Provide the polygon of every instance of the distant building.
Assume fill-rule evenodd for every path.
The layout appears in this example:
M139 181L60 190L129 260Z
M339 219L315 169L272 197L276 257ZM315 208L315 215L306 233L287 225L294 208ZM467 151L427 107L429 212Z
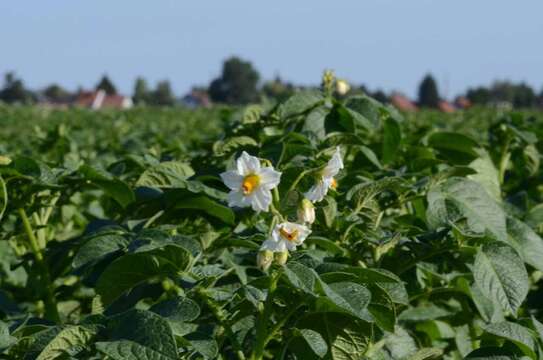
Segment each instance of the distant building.
M75 106L84 107L89 108L95 110L106 108L123 109L128 109L133 107L133 102L131 98L126 96L118 95L109 95L103 90L96 91L83 91L79 93L74 103Z
M194 89L188 94L182 98L182 104L190 108L204 107L207 108L211 106L211 101L207 91Z
M452 113L456 111L455 107L452 104L445 100L440 100L438 104L438 109L441 111L445 113Z
M404 95L400 93L393 93L390 98L390 103L400 111L411 112L417 111L418 109L416 105Z
M472 106L472 105L471 101L467 98L463 96L458 96L455 100L454 105L459 109L466 109Z

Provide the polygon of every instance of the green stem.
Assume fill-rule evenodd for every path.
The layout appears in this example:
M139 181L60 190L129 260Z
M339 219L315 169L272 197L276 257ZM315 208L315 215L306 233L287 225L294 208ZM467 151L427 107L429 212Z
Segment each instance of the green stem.
M60 322L60 319L54 295L48 267L44 260L44 258L33 230L25 210L19 207L18 211L22 221L26 234L28 238L30 247L35 257L36 265L40 268L45 284L45 297L44 301L45 307L45 317L48 319L57 323Z
M266 300L264 306L264 308L260 314L257 323L256 335L255 344L251 356L250 360L262 360L266 344L269 340L268 337L268 333L267 324L270 317L273 304L273 296L276 289L280 273L276 271L271 277Z

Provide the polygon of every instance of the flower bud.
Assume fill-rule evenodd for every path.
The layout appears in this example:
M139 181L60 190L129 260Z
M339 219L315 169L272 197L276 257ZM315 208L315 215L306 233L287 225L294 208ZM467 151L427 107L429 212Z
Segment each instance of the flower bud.
M0 165L8 165L10 164L12 160L8 157L6 156L0 155Z
M275 253L275 258L276 262L280 265L282 265L286 264L288 257L289 254L288 251L282 251L284 252L279 252Z
M259 252L257 256L257 265L261 270L266 271L268 270L272 263L274 256L273 252L270 250L263 250Z
M312 202L306 198L304 198L301 202L297 210L298 221L301 223L307 223L311 224L314 223L315 219L315 208Z
M348 82L340 79L336 81L336 90L338 94L342 96L347 94L350 90L350 86Z

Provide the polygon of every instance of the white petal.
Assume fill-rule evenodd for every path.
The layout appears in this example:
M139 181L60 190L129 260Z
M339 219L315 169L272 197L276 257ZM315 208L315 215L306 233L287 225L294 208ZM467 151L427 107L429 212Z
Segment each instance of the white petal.
M251 203L248 197L244 196L243 192L240 190L236 191L234 190L230 192L229 193L227 198L228 204L228 206L233 207L247 207L251 205Z
M250 155L247 152L243 151L241 155L237 160L237 165L238 173L244 176L246 175L255 174L259 172L260 168L260 162L258 158Z
M234 170L230 170L232 171L227 171L220 174L220 176L223 182L226 186L232 190L239 190L241 187L243 180L244 177Z
M332 177L336 176L339 172L340 169L343 169L344 165L341 156L340 149L338 146L331 159L329 160L322 173L324 178L325 177Z
M260 171L258 175L260 176L260 186L261 186L268 190L272 190L273 188L277 187L280 181L281 174L282 173L275 170L271 167L265 167L260 170Z
M268 211L269 206L272 201L272 196L270 191L265 189L259 186L248 198L250 199L253 210L258 211Z
M318 202L322 201L327 193L329 188L331 184L331 179L321 179L307 192L304 195L307 199L313 202Z
M287 244L283 241L275 241L271 239L267 239L261 246L260 250L269 250L273 252L282 252L287 250Z

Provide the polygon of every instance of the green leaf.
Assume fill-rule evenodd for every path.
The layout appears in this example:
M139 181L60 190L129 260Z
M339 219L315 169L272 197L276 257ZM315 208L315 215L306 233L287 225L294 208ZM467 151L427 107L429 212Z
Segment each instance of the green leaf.
M507 230L510 242L509 242L519 253L526 263L543 272L543 239L527 225L514 217L508 216L507 219Z
M402 139L402 135L400 125L397 121L392 118L388 117L384 120L383 129L382 158L382 164L390 164L396 158Z
M510 246L500 243L490 243L484 245L477 253L473 269L474 279L484 296L490 299L496 299L505 311L511 312L513 316L516 316L518 309L526 297L529 289L529 282L527 272L521 259L515 251Z
M497 347L482 347L471 352L465 359L478 360L522 360L515 353L508 349L501 348Z
M308 315L299 322L299 326L304 328L313 330L320 334L324 339L328 348L328 352L324 358L334 360L358 360L363 359L363 355L366 351L368 346L371 329L369 325L351 317L340 314L317 313ZM303 357L309 359L313 357Z
M467 226L473 233L480 234L486 234L497 240L507 242L507 238L505 214L502 209L493 198L491 198L481 185L471 180L453 177L448 179L441 184L431 188L427 195L428 207L426 215L429 224L433 229L443 226L448 226L462 219L467 222Z
M178 359L177 346L171 329L167 321L155 313L143 310L133 309L126 312L111 317L108 321L106 331L108 342L98 343L96 345L99 351L110 356L114 359L150 359Z
M371 294L369 290L363 286L356 283L348 282L339 282L328 285L320 280L318 286L321 294L326 297L318 297L316 305L317 311L326 312L338 312L350 314L362 320L370 321L371 317L368 312L367 307L370 302Z
M185 297L176 297L176 298L165 300L152 306L149 311L156 313L165 318L176 321L187 322L195 320L200 314L200 309L198 305L192 300Z
M95 344L98 351L114 360L177 360L178 357L167 356L158 351L156 351L148 347L140 345L136 342L128 340L118 340L120 341L98 342Z
M194 175L194 171L190 165L184 162L172 161L166 161L144 171L136 182L136 186L141 186L159 188L165 188L178 187L180 182Z
M533 359L537 359L536 352L536 342L530 329L524 327L515 323L504 321L504 322L489 324L484 326L484 330L488 333L508 340L514 343L522 350L522 352Z
M74 259L72 264L75 269L91 262L99 260L106 255L125 248L128 246L129 240L118 234L110 234L106 233L95 236L89 239L78 251Z
M248 136L235 136L229 138L225 140L219 140L213 144L213 150L217 156L221 156L232 153L238 149L252 146L257 147L258 143L252 138Z
M56 335L52 341L47 344L36 359L37 360L51 360L56 359L75 349L87 346L97 333L96 330L81 326L70 326L65 328Z
M323 101L323 97L320 92L310 91L302 91L291 96L287 101L280 105L278 112L281 118L285 118L300 114L316 106L319 102Z
M328 351L328 346L321 334L311 329L296 329L296 333L303 338L316 355L320 358L324 357Z
M302 131L304 132L308 132L314 135L317 139L321 140L325 138L326 134L325 125L325 120L330 111L324 107L317 107L310 112L305 119L304 125Z
M9 329L8 325L1 321L0 322L0 352L1 354L2 350L7 348L17 342L16 338L10 335Z
M398 320L407 321L412 321L417 322L437 319L440 318L452 315L450 312L434 304L429 304L421 305L404 310L400 315Z
M317 277L317 274L311 269L299 263L294 261L290 261L284 268L284 274L289 283L295 288L300 290L308 294L314 294L314 289Z
M484 187L488 194L492 196L497 202L501 202L501 190L500 183L499 174L490 157L488 153L484 151L481 156L476 159L469 164L469 167L475 170L477 174L473 174L466 176L470 179L480 184Z
M420 360L439 359L443 354L443 350L438 348L423 348L418 351L414 354L409 357L408 360Z
M131 188L124 182L115 178L107 173L91 167L87 165L82 165L79 169L79 171L86 180L98 186L109 196L119 203L122 207L126 207L130 204L135 201L135 196Z
M454 161L468 162L479 156L477 149L479 145L476 141L465 135L453 132L434 132L428 138L428 145L440 151L445 157Z
M166 276L176 274L179 268L185 267L188 264L175 264L164 258L154 255L146 253L138 253L134 254L129 254L122 256L111 263L104 271L101 275L96 285L96 291L102 298L103 303L107 306L124 293L137 285L154 277L161 276ZM190 254L185 261L190 262Z
M225 223L233 225L235 221L235 215L231 209L216 202L204 196L199 196L195 197L185 198L175 204L175 208L180 209L188 209L201 210L208 214L221 220Z

